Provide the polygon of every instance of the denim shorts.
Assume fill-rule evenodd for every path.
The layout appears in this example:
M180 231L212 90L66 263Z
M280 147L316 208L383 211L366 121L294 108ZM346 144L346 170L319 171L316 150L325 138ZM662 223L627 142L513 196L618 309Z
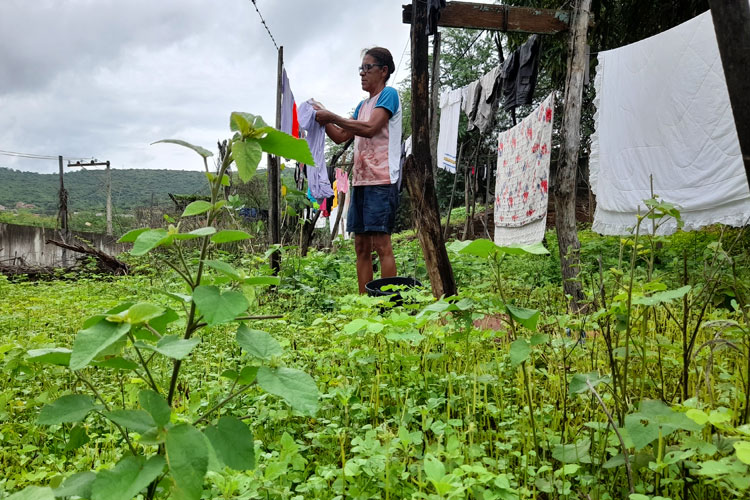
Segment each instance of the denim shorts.
M351 198L347 219L347 232L359 233L376 232L392 234L399 199L398 187L395 183L386 185L354 186L350 189L349 194Z

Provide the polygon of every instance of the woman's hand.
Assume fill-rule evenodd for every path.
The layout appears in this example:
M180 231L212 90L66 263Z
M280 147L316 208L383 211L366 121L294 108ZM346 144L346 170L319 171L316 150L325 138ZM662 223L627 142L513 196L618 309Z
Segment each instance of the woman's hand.
M326 109L321 103L314 99L311 99L308 101L316 111L320 110L324 110Z
M326 125L333 122L335 118L335 114L327 110L323 109L318 109L316 112L315 118L318 123L322 125Z

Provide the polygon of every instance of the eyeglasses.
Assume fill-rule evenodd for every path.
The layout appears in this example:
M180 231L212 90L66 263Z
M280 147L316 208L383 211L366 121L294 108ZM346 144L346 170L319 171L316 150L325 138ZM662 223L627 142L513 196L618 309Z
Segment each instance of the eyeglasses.
M385 65L376 63L370 64L372 63L367 63L360 66L359 66L358 70L361 74L362 72L366 73L368 72L373 68L377 66L378 67L382 67Z

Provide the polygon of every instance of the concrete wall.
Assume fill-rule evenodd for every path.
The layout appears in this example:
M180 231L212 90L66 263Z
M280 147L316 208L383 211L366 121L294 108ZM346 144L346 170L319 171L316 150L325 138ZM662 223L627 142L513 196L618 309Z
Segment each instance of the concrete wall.
M45 266L66 267L73 265L78 257L84 256L84 254L67 250L52 244L46 244L46 239L62 240L59 230L47 228L0 223L0 264L8 265ZM81 232L73 232L69 243L85 243L98 250L114 256L130 248L130 244L117 243L115 238L104 234Z

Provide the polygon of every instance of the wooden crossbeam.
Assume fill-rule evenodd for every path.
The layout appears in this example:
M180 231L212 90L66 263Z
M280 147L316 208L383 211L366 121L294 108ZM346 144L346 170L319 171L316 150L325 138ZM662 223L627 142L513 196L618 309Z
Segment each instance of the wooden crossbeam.
M498 31L552 34L569 30L570 11L521 7L513 6L454 1L447 3L445 8L441 10L438 26L460 28L486 29ZM412 24L412 5L403 5L402 18L404 24Z

